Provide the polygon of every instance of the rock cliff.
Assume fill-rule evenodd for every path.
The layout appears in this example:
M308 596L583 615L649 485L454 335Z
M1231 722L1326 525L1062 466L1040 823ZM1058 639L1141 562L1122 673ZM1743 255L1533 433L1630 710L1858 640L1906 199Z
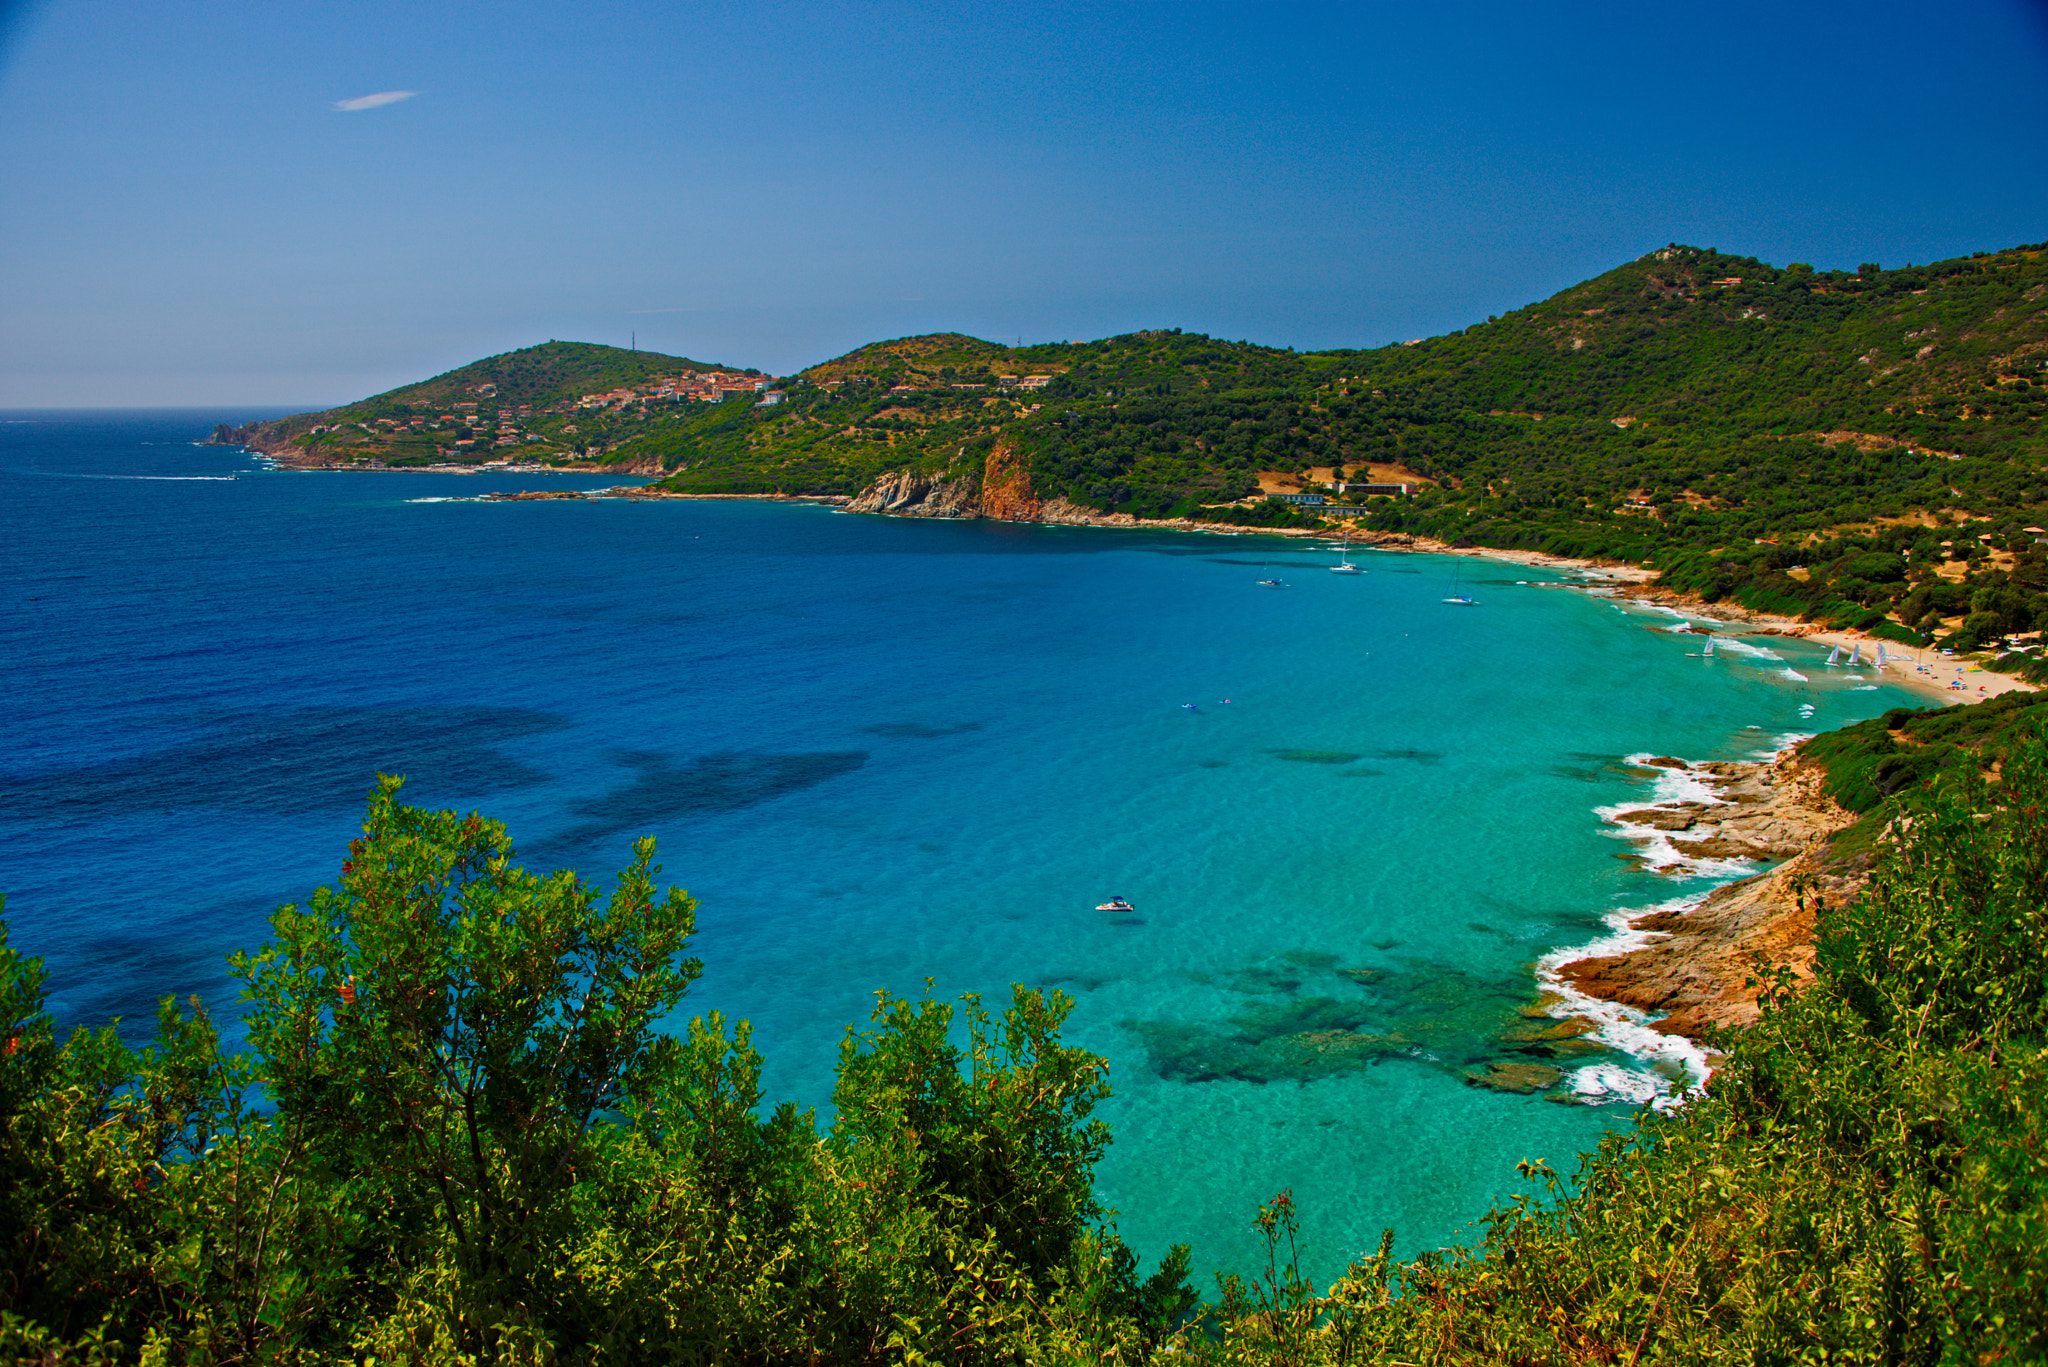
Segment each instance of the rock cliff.
M1028 463L1007 441L999 440L986 459L981 495L982 512L984 516L1007 521L1040 521L1045 507L1034 491Z
M1027 461L1006 442L999 442L986 459L978 486L971 476L922 474L908 470L886 473L846 504L848 511L919 517L965 518L984 517L996 520L1110 527L1152 527L1215 531L1217 526L1185 519L1141 519L1125 513L1106 513L1074 504L1063 497L1042 499L1035 490Z
M910 471L898 471L883 475L845 505L849 511L924 517L960 518L981 516L980 500L971 480L965 477L939 478Z
M213 435L205 444L224 446L250 446L257 440L261 424L252 423L239 427L232 427L224 423L217 425Z

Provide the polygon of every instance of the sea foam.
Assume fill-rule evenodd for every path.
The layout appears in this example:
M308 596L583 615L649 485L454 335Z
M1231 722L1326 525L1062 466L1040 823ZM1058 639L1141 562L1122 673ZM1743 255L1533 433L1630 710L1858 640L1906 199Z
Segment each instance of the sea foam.
M1557 999L1549 1012L1558 1019L1581 1015L1599 1025L1591 1038L1649 1065L1648 1071L1603 1061L1572 1070L1568 1084L1574 1092L1590 1101L1628 1101L1664 1109L1680 1104L1703 1088L1710 1068L1710 1052L1688 1039L1654 1030L1656 1017L1635 1008L1590 996L1561 976L1562 966L1582 959L1613 957L1645 947L1664 937L1660 933L1636 929L1632 922L1656 913L1682 911L1698 905L1708 893L1699 892L1658 904L1618 910L1603 918L1610 933L1589 943L1558 949L1536 961L1537 982Z

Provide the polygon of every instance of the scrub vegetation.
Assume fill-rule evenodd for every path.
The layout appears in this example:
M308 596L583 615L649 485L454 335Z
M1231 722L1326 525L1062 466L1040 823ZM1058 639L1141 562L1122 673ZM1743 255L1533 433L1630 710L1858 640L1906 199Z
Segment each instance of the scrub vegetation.
M1771 970L1763 1020L1735 1037L1706 1097L1613 1135L1568 1179L1540 1158L1521 1164L1536 1188L1490 1215L1483 1244L1394 1260L1390 1241L1319 1291L1294 1266L1293 1237L1314 1216L1282 1192L1253 1215L1270 1253L1265 1266L1222 1274L1199 1302L1182 1247L1144 1276L1091 1190L1092 1167L1111 1137L1091 1111L1107 1093L1103 1060L1058 1042L1067 999L1017 988L1007 1008L888 997L842 1044L834 1124L763 1100L747 1026L706 1013L676 1036L658 1030L695 982L692 899L660 884L649 841L607 895L570 873L525 873L497 822L406 806L386 779L335 883L274 917L271 943L232 962L245 994L248 1048L227 1052L201 1003L162 1002L155 1044L132 1050L108 1027L56 1039L40 963L0 944L1 1346L10 1360L50 1363L431 1362L1208 1363L2024 1362L2048 1352L2048 906L2048 749L2036 712L2003 698L1973 707L1892 715L1814 743L1846 798L1882 817L1874 879L1855 901L1819 909L1817 973L1805 986ZM1927 782L1888 788L1871 761L1907 747L1949 747Z

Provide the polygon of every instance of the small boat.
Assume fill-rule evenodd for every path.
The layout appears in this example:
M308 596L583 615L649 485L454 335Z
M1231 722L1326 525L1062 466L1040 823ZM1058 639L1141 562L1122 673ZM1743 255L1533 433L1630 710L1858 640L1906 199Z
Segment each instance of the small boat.
M1096 909L1103 912L1134 912L1135 908L1131 903L1119 896L1113 896L1107 901L1098 905Z
M1348 548L1349 534L1347 529L1345 534L1343 544L1340 549L1339 562L1329 567L1331 572L1343 574L1361 574L1366 572L1348 560Z
M1850 668L1861 668L1866 662L1862 657L1860 651L1860 643L1852 645L1852 652L1850 658L1845 662Z
M1478 606L1477 600L1466 594L1460 593L1460 580L1462 571L1460 567L1454 574L1454 579L1451 596L1445 597L1442 601L1447 604L1466 606Z
M1881 643L1876 647L1875 666L1881 672L1890 665L1885 645Z
M1841 647L1835 646L1831 650L1829 655L1823 665L1832 667L1841 663L1843 656Z
M1715 652L1715 639L1710 635L1701 651L1687 653L1687 658L1714 658Z

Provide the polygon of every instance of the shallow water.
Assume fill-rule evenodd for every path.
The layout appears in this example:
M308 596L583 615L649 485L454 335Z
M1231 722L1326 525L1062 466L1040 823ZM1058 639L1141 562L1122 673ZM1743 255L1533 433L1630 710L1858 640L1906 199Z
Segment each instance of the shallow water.
M0 876L17 947L47 956L64 1018L144 1017L164 991L230 999L220 957L263 938L265 913L334 875L376 770L407 773L409 798L503 817L530 861L608 874L640 833L658 835L668 876L697 894L704 978L689 1007L753 1018L771 1094L824 1105L841 1032L867 1015L874 990L1005 993L1011 981L1062 988L1077 1000L1068 1036L1111 1059L1117 1141L1099 1175L1126 1237L1150 1258L1175 1239L1195 1243L1197 1269L1250 1265L1257 1203L1292 1187L1319 1278L1394 1228L1404 1250L1475 1236L1471 1223L1515 1188L1518 1158L1568 1162L1632 1112L1472 1088L1463 1073L1503 1056L1540 955L1605 934L1604 915L1706 886L1638 872L1593 813L1650 792L1629 754L1733 759L1912 700L1831 678L1794 642L1694 659L1670 623L1516 566L1464 563L1476 608L1449 607L1450 562L1356 551L1366 576L1330 575L1330 554L1278 539L852 517L824 507L741 503L461 502L490 488L589 487L614 481L560 476L286 474L189 439L248 413L0 414L0 534L10 549L0 634L15 711L0 769ZM1649 1093L1665 1085L1645 1064L1611 1054L1548 1061L1621 1071ZM1134 914L1096 912L1111 893L1130 898Z

